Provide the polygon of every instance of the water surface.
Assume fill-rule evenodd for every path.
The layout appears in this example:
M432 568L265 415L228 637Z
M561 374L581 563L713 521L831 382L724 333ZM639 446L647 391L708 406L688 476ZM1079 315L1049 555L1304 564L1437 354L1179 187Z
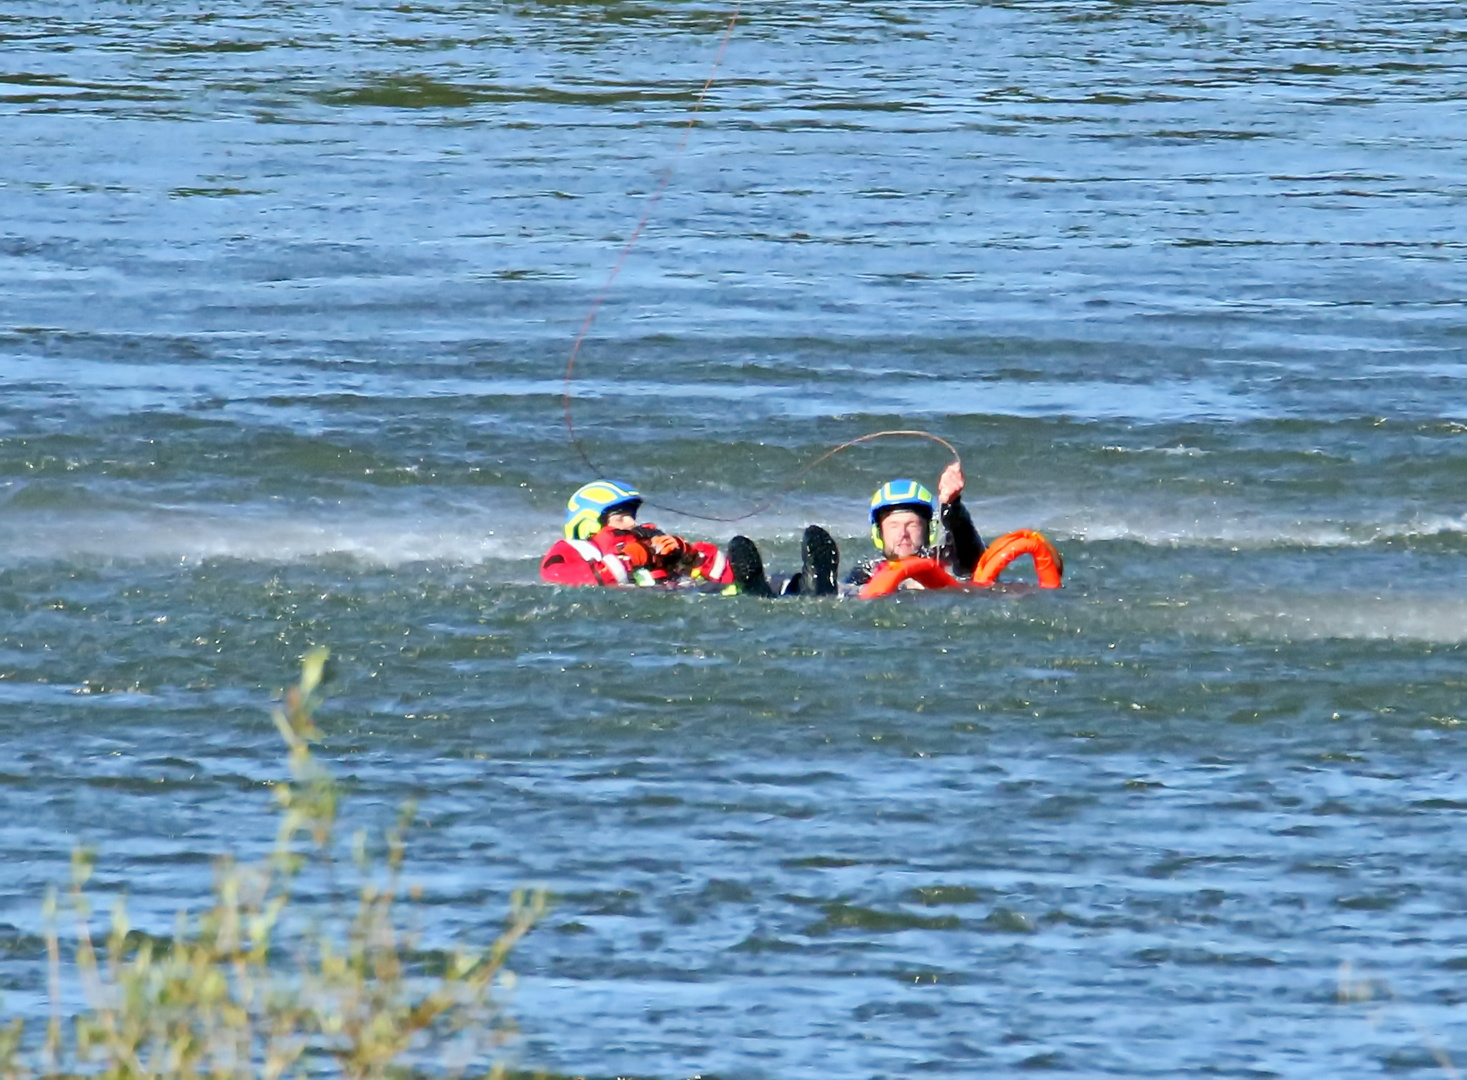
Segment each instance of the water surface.
M728 13L680 4L0 5L0 608L0 866L0 986L10 1011L44 1016L40 899L79 842L99 848L99 891L127 888L137 922L163 929L206 892L216 851L262 852L281 755L264 709L311 644L336 655L325 750L365 820L381 823L408 797L423 808L413 859L434 934L488 940L514 885L543 882L559 899L518 955L522 1065L569 1075L772 1078L1011 1074L1331 1077L1435 1071L1423 1031L1451 1052L1463 1048L1463 651L1467 568L1463 94L1467 24L1458 5L1378 2L809 4L745 9L687 149L677 149ZM572 340L666 168L671 185L610 291L576 367L574 422L592 458L669 506L731 517L764 500L832 444L884 427L926 427L961 447L979 529L1043 528L1065 551L1067 588L827 604L548 589L534 569L586 467L565 437L560 382ZM930 443L883 441L836 458L742 528L787 568L807 520L830 526L849 561L864 552L866 493L893 474L934 478L945 457ZM1395 1004L1340 1004L1342 961L1388 985ZM662 525L721 540L732 528L656 512Z

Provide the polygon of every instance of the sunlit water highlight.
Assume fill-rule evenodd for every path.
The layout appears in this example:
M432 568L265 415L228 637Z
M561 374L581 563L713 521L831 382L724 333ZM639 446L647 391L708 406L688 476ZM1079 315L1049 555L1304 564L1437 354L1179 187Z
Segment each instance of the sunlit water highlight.
M513 885L544 882L559 900L519 957L520 1062L568 1075L775 1078L1009 1074L1332 1077L1436 1070L1422 1032L1464 1056L1463 642L1467 640L1462 98L1467 22L1457 4L1085 4L1043 3L749 8L685 155L672 156L727 14L666 4L174 6L14 3L0 11L0 604L7 616L0 647L0 989L9 1010L45 1015L40 899L79 841L100 849L99 890L128 889L137 921L165 929L208 888L211 854L269 844L268 784L282 769L264 706L312 643L336 650L326 752L370 821L415 798L425 820L413 855L433 934L489 939ZM980 529L1044 528L1065 551L1068 587L858 604L556 591L537 584L534 565L584 469L561 428L561 379L571 338L666 167L675 177L578 360L576 424L596 460L670 506L732 517L759 503L829 446L879 428L925 426L961 447ZM785 570L810 519L830 525L848 561L865 550L866 493L892 474L935 475L942 451L918 440L853 449L737 527L655 514L690 535L748 531ZM1388 981L1397 1005L1340 1004L1335 990L1345 960Z

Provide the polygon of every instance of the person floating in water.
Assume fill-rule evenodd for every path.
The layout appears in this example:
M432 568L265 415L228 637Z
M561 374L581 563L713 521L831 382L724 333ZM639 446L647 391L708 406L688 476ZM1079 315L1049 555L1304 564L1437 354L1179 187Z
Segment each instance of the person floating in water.
M800 595L830 596L839 593L839 548L828 532L818 524L807 527L801 541L801 571L788 577L768 577L757 545L745 535L732 537L725 555L712 543L689 541L635 519L644 499L632 486L618 481L601 480L582 486L568 500L564 536L546 553L539 568L543 579L554 584L701 586L727 593L766 597ZM890 573L906 560L931 560L956 578L969 579L984 553L984 545L961 498L965 480L960 466L954 462L940 475L937 498L919 481L897 478L878 487L870 502L871 534L879 555L858 562L846 578L846 585L858 589L883 570ZM943 584L956 584L950 576Z
M635 488L621 481L599 480L582 486L568 499L563 539L556 542L543 557L539 569L543 581L565 585L716 586L721 589L735 585L734 573L729 561L715 544L692 541L662 531L656 524L636 522L643 498Z
M856 588L866 584L881 568L909 558L935 559L956 577L971 578L985 547L961 498L966 479L956 461L941 473L936 501L927 487L912 479L893 479L877 489L870 502L871 535L879 555L857 562L845 582ZM838 548L826 529L812 525L806 529L802 542L802 571L775 587L767 577L756 545L746 537L736 536L729 542L728 551L737 591L763 597L798 594L830 595L838 592Z
M858 562L846 580L850 585L865 585L876 571L889 562L915 557L936 559L957 578L970 578L986 549L961 498L966 481L960 465L953 461L939 477L935 514L932 494L925 486L911 479L896 479L883 484L873 495L870 505L871 534L879 555Z

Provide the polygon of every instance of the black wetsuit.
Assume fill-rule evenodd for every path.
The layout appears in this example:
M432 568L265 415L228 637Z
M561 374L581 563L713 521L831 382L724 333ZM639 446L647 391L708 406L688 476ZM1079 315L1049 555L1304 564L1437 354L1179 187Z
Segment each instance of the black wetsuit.
M971 576L985 548L969 514L959 496L940 507L939 522L941 527L938 547L927 545L915 552L916 557L939 559L947 569L960 578ZM846 578L847 584L864 585L879 567L888 561L885 555L877 555L857 563Z

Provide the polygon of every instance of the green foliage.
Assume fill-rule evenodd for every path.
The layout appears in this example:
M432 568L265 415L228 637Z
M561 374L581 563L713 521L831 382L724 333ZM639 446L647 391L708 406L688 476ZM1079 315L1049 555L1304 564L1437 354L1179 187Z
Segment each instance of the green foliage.
M403 926L402 875L413 808L407 806L386 838L386 857L373 861L363 833L353 837L352 852L360 883L353 903L302 914L291 905L293 883L312 865L335 876L339 792L330 773L311 751L319 733L314 721L327 652L318 648L304 658L301 677L272 716L288 748L290 780L275 786L281 821L271 857L254 866L218 860L211 906L196 917L180 912L171 940L161 941L132 930L124 900L115 904L104 947L95 944L86 886L94 860L85 850L74 855L71 887L64 901L49 895L46 905L52 1015L43 1047L28 1051L21 1020L0 1027L0 1080L63 1076L229 1080L327 1073L354 1080L398 1075L459 1075L471 1068L503 1078L503 1063L488 1061L512 1030L490 991L514 982L505 960L546 909L544 893L514 894L506 927L488 949L447 951L428 972L417 935ZM73 965L87 1005L67 1029L61 1017L62 953L55 920L64 906L75 919L76 943Z

